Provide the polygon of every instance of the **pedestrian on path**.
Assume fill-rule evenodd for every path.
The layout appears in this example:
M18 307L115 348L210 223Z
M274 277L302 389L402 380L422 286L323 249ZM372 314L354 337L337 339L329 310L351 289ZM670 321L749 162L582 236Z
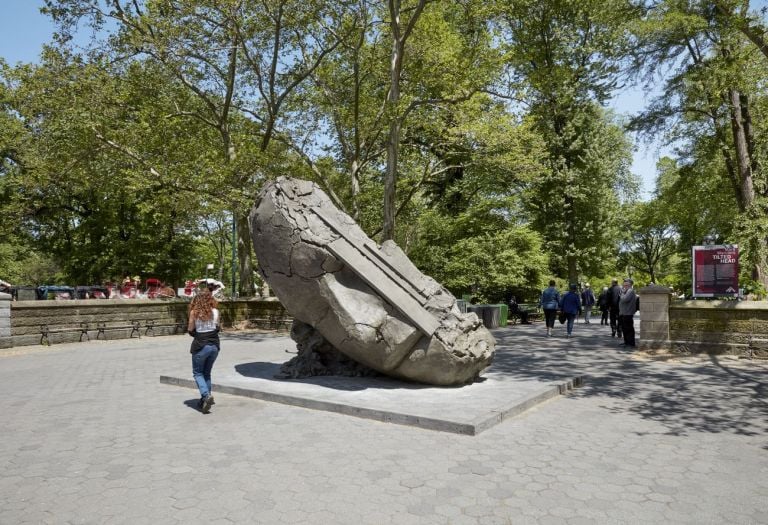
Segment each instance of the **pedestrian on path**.
M601 312L601 325L608 325L609 297L609 288L605 285L599 295L597 303L599 308Z
M622 337L622 328L619 322L619 303L623 289L618 284L618 279L612 279L612 285L608 292L609 305L610 323L612 333L612 337Z
M634 315L636 311L637 297L633 287L633 281L630 277L623 280L623 291L620 300L620 319L623 336L623 341L622 346L635 347Z
M193 376L201 396L198 407L205 414L209 413L214 401L211 391L211 372L220 350L220 341L219 337L220 325L220 315L217 302L209 290L203 288L192 300L190 307L188 323L188 332L194 339L191 346Z
M581 300L578 293L578 285L573 282L570 286L570 290L564 295L561 301L561 308L566 317L566 323L567 337L571 338L575 319L581 307Z
M581 294L581 302L583 307L584 315L584 319L586 324L590 324L591 314L592 309L596 302L594 294L590 287L589 283L584 284L584 289Z
M560 292L556 289L554 280L550 280L547 288L542 291L540 298L539 305L544 311L547 334L548 338L551 335L560 301Z

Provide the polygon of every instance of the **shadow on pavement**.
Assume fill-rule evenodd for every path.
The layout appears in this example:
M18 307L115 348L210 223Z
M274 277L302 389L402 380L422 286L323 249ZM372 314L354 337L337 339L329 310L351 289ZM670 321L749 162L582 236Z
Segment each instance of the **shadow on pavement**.
M626 408L613 407L612 410L626 410L664 425L670 435L684 435L691 431L712 433L729 432L740 435L755 436L768 434L768 365L727 362L716 357L693 364L678 362L657 362L633 358L633 352L621 349L606 327L596 324L575 326L573 339L566 339L561 331L557 337L547 338L543 322L528 326L517 325L493 331L497 341L497 355L491 371L515 378L556 378L580 375L586 377L583 387L575 391L575 396L605 396L626 402Z
M198 412L202 412L201 411L198 405L200 401L200 398L196 398L194 399L186 400L183 402L185 406L194 410Z
M428 388L455 388L453 387L438 387L407 382L382 376L353 377L349 376L319 376L304 378L293 378L287 379L274 377L280 370L281 364L270 362L251 362L234 365L236 372L245 377L254 378L278 382L309 384L336 390L355 391L368 389L401 390L416 390Z

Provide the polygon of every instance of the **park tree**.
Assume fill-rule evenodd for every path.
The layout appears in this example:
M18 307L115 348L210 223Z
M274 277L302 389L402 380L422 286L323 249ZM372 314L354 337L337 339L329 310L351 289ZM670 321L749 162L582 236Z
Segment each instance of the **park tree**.
M7 105L23 132L15 136L16 165L4 184L13 197L4 204L4 211L27 231L40 249L60 262L62 274L79 283L104 281L129 273L151 274L177 284L188 270L192 240L190 232L206 199L214 199L215 180L205 176L208 167L190 160L201 157L200 144L208 141L177 119L159 119L160 108L171 99L179 101L184 89L147 64L134 63L107 71L105 64L94 65L76 55L47 48L39 65L24 65L2 71Z
M302 158L315 170L324 169L329 180L342 175L343 187L335 186L343 206L372 234L387 238L386 228L391 228L399 242L403 242L400 230L394 231L395 218L407 210L409 203L423 188L426 182L434 182L446 168L447 158L439 158L440 145L430 144L439 134L438 127L456 128L451 115L476 118L454 108L474 97L493 80L499 59L478 3L439 2L389 3L385 5L363 1L357 3L356 17L349 19L349 36L312 74L312 83L303 86L303 105L294 113L298 115L296 136L304 133ZM380 195L384 203L371 201L371 194ZM333 158L336 174L325 160ZM317 136L325 137L319 145Z
M634 198L637 185L630 174L631 146L622 129L600 105L606 101L617 86L622 60L627 50L625 27L637 13L629 2L549 0L543 2L525 1L499 2L497 21L508 48L509 66L508 77L511 87L527 107L529 115L547 145L548 173L532 185L528 195L534 228L546 238L553 273L576 283L583 274L600 274L602 263L617 246L618 236L616 218L621 200Z
M478 95L469 101L456 105L450 113L430 127L420 130L419 135L435 151L434 158L443 168L422 182L423 189L415 198L420 205L409 210L409 225L403 228L406 250L419 267L443 283L456 294L474 293L488 301L503 301L510 294L533 299L544 283L548 273L549 255L544 249L541 235L531 228L523 198L527 187L546 173L546 148L530 121L519 121L511 117L504 104L486 95Z
M401 86L405 56L405 46L419 19L426 5L431 0L415 0L414 5L408 9L404 9L403 0L388 0L389 20L391 41L390 74L389 90L387 96L387 109L389 113L389 134L386 142L387 150L387 165L384 177L384 192L382 236L384 240L390 240L394 238L395 226L395 201L401 130L404 118L403 111L398 107L401 102Z
M389 20L392 49L386 114L389 120L389 130L387 142L387 167L384 179L384 218L382 228L382 239L394 238L396 212L403 208L403 201L396 205L395 195L399 176L400 148L410 147L412 154L425 147L428 151L427 163L437 154L439 171L450 165L450 159L439 158L439 146L433 148L418 136L418 129L441 121L446 122L454 112L452 106L468 101L491 85L498 73L501 58L486 20L488 14L483 2L434 2L418 0L405 21L401 17L406 10L400 0L388 0ZM406 186L412 188L416 181L410 180ZM432 174L428 168L425 173L427 180ZM417 124L407 128L409 119ZM421 19L416 31L417 15ZM426 180L424 174L416 180Z
M652 224L661 231L669 231L675 238L676 251L663 266L661 281L681 289L690 288L691 274L691 246L699 244L708 236L723 242L732 239L737 226L734 222L735 197L732 192L722 191L722 182L720 178L706 175L724 171L723 158L716 149L702 144L695 162L682 162L669 157L662 158L657 165L658 174L654 194L646 210L656 219ZM632 229L635 235L642 235L644 230L640 228Z
M677 250L677 235L666 209L654 200L646 202L638 202L625 205L622 217L627 235L623 242L622 250L625 263L648 274L650 282L659 283L659 279L664 273L669 271L668 264L670 258Z
M257 152L266 157L271 156L270 145L278 131L291 97L342 38L336 30L336 22L344 8L344 3L316 1L278 0L267 2L252 0L198 0L194 2L180 2L172 0L46 0L46 10L61 27L60 40L65 41L81 20L85 20L98 31L114 32L107 48L100 49L114 58L136 57L156 62L200 101L199 109L192 112L178 111L178 115L201 122L215 130L222 155L220 170L228 175L237 240L239 289L244 295L252 292L251 236L247 216L261 180L271 175L262 163L245 163L237 156L242 149L255 142ZM256 125L244 127L246 134L236 135L234 121L245 116Z
M709 178L720 183L713 195L728 191L731 195L732 224L736 226L725 239L743 246L753 279L765 285L768 281L768 183L762 163L768 143L764 138L768 105L763 82L768 72L768 60L761 39L763 23L747 2L719 1L702 1L666 1L649 4L643 22L634 28L639 44L636 56L638 71L644 73L647 84L659 81L655 73L659 67L667 67L670 72L661 95L655 99L649 109L632 122L636 129L655 134L665 133L669 141L675 144L689 184L714 187Z

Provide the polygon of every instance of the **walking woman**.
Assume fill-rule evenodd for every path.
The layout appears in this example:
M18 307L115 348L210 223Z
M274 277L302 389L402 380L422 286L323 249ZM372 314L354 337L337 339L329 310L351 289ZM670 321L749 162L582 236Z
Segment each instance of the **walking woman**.
M567 337L571 338L575 319L582 305L578 292L578 284L572 283L568 292L563 297L561 303L561 310L565 313L567 322L566 327L567 333Z
M547 337L551 336L560 300L560 296L559 292L555 287L555 281L550 279L548 288L547 288L542 291L539 303L540 307L544 310L545 320L547 331Z
M205 414L209 413L214 401L211 391L211 372L220 350L219 329L220 315L217 302L209 290L201 290L193 299L190 306L188 325L188 332L194 339L191 346L193 376L202 395L197 407Z

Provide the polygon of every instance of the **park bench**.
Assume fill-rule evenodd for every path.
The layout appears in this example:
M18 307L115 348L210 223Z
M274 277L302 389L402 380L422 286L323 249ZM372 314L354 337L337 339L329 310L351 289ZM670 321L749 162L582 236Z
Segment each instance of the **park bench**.
M178 319L175 321L171 321L160 323L158 323L154 320L145 320L145 336L150 335L155 337L154 329L164 327L173 327L173 334L175 335L177 331L184 334L187 323L185 320Z
M521 319L522 313L526 313L528 322L538 321L542 319L542 313L537 304L531 303L518 303L518 311L515 312L509 311L509 321L514 325Z
M84 335L90 342L90 338L88 333L89 325L85 322L80 322L78 326L62 326L54 328L50 328L47 324L41 324L41 337L40 344L50 346L51 343L49 337L52 334L71 332L80 332L79 340L81 343Z
M106 322L97 322L97 341L102 334L106 341L106 331L113 330L124 330L131 329L130 338L133 338L134 332L139 338L141 337L140 330L140 322L134 320L129 322L131 324L111 325L107 326Z

